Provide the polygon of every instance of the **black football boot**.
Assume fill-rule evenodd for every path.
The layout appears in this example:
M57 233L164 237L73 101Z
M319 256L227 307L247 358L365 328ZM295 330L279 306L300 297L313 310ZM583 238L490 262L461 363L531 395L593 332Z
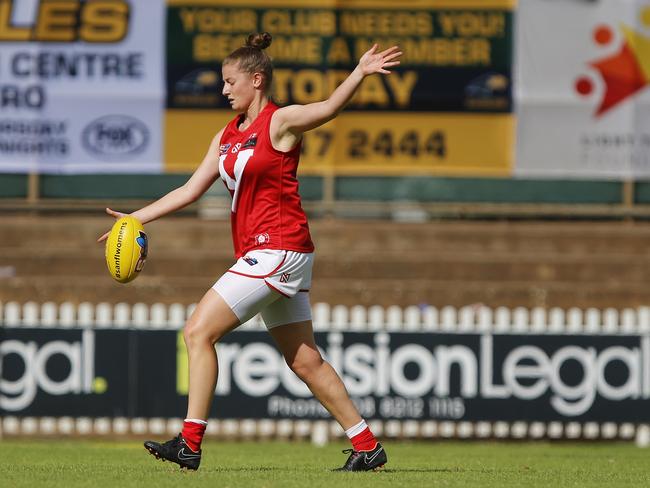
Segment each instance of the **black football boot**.
M349 457L344 465L340 468L335 469L334 471L368 471L381 469L387 462L387 456L385 451L381 444L379 442L372 451L356 451L352 449L343 450L342 452L349 455Z
M162 444L152 441L145 441L144 446L150 453L158 459L170 461L179 464L182 468L186 468L190 470L198 470L201 459L201 449L197 452L193 451L186 443L181 434Z

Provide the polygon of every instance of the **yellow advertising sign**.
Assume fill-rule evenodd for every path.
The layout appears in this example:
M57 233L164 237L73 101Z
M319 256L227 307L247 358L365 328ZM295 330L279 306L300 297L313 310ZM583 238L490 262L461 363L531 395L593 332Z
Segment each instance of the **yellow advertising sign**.
M165 164L167 172L193 172L202 161L213 138L236 114L230 110L184 110L176 109L166 111L164 137Z
M415 9L420 8L424 9L439 8L458 9L463 8L484 9L495 9L500 8L511 9L516 7L518 0L402 0L398 1L392 0L266 0L262 1L240 0L167 0L167 6L222 6L243 7L255 5L261 8L276 7L327 8L351 8L396 9Z
M300 174L321 174L333 171L337 174L378 174L397 175L414 174L508 176L511 172L513 161L514 118L511 114L427 113L397 112L345 112L327 124L305 134L300 166ZM236 115L230 110L203 111L175 110L167 112L165 143L167 167L169 171L193 171L201 161L214 135Z
M460 113L456 114L400 112L380 113L348 112L341 115L327 125L315 130L305 142L306 150L302 163L304 171L321 172L330 164L338 174L361 174L376 173L398 175L421 173L444 175L465 175L469 174L499 176L509 175L512 164L513 117L509 114L478 114ZM328 140L332 141L328 146L323 143Z
M249 33L269 31L274 39L266 51L275 63L271 96L280 106L324 101L349 75L362 55L376 42L383 48L400 45L402 63L387 76L375 75L365 78L343 112L332 122L305 134L301 172L317 174L397 174L416 173L439 174L509 175L512 166L513 128L511 85L513 11L515 0L345 0L173 0L168 2L166 170L185 171L195 169L212 137L234 116L221 93L221 64L225 57L241 46Z

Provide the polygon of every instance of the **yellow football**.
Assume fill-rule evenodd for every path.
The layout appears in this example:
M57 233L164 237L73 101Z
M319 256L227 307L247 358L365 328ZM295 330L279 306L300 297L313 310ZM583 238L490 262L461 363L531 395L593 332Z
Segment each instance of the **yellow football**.
M118 219L113 226L106 241L105 255L107 265L109 272L114 279L121 283L126 283L135 279L143 268L147 256L148 246L148 239L143 226L137 219L131 216L125 216Z

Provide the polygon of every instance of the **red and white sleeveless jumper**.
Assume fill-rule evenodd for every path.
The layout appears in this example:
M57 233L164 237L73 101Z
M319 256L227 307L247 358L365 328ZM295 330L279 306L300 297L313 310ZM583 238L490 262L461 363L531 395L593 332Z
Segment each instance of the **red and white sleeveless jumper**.
M251 250L270 249L310 253L314 250L305 213L302 208L298 189L297 170L300 153L300 144L287 152L278 151L272 146L269 129L272 115L279 107L270 100L250 126L243 131L238 128L244 118L241 114L234 118L225 128L220 141L219 172L232 197L231 217L232 237L237 260Z

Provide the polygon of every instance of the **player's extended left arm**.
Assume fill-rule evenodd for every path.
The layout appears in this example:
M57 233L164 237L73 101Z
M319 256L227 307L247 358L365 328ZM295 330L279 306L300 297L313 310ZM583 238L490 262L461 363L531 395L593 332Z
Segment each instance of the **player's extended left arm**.
M361 57L357 66L352 72L334 91L327 100L305 105L293 105L285 107L279 110L280 122L280 133L291 132L297 135L320 126L336 117L351 99L365 77L375 73L390 74L389 68L400 64L399 58L402 54L397 45L377 53L378 45L376 44Z

